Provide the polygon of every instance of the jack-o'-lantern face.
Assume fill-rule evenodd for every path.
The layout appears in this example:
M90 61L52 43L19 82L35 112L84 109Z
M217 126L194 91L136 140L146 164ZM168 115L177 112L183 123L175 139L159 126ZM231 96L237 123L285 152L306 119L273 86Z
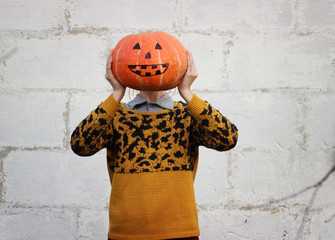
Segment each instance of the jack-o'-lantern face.
M186 50L182 44L176 39L170 35L163 32L152 32L148 33L130 35L120 40L113 52L112 61L112 70L116 78L124 85L133 89L154 91L171 89L177 86L185 72L187 67L187 55Z
M169 63L164 63L163 64L159 64L139 65L128 65L129 69L134 73L138 75L144 77L148 77L163 74L167 69L169 65ZM137 49L139 50L142 48L141 47L139 43L136 43L133 49ZM147 59L151 59L151 55L150 51L145 54L145 58ZM155 50L162 50L162 48L158 42L155 47Z

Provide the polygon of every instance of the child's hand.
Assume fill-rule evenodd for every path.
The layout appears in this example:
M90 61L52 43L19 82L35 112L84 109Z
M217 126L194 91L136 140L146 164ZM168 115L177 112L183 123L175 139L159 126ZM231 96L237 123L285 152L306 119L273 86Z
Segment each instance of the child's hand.
M120 102L122 99L125 93L126 87L119 82L115 77L111 69L112 63L112 54L114 49L112 49L110 53L107 61L105 77L112 86L114 91L113 90L113 95L116 101Z
M188 104L190 102L193 96L193 94L191 90L191 86L195 80L198 76L198 73L195 65L194 62L192 54L187 49L188 65L187 70L178 86L178 89L180 94L185 100Z

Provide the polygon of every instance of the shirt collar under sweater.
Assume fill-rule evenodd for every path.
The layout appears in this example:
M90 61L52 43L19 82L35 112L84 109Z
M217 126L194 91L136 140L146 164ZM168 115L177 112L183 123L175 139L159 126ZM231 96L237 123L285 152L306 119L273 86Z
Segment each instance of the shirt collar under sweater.
M146 111L159 111L164 109L168 109L173 110L175 101L174 103L173 99L167 94L166 94L158 100L155 102L151 103L147 101L147 100L143 98L138 94L137 94L135 98L126 104L124 105L128 108L133 110Z

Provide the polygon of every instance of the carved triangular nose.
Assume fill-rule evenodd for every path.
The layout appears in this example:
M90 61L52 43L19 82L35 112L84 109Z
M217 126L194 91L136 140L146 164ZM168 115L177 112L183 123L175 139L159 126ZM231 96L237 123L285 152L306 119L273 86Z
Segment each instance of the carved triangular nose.
M145 58L151 58L151 55L149 51L145 56Z

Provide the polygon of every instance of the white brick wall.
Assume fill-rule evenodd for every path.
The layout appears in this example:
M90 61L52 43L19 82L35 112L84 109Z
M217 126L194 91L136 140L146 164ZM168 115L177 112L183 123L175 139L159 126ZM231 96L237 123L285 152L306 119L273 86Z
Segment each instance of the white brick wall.
M3 162L3 172L5 176L5 193L4 200L13 204L22 205L27 205L55 207L77 205L75 206L103 208L107 206L109 196L110 186L107 170L104 150L92 157L83 159L78 156L74 156L70 151L16 151L9 154Z
M42 30L55 27L60 23L64 16L64 12L63 5L65 1L52 1L46 2L38 0L24 0L10 1L3 0L1 3L0 28L6 30L6 29L19 30L28 30L33 31L38 30Z
M1 146L21 147L59 147L63 145L63 133L65 130L65 126L63 114L66 106L66 94L61 92L42 92L27 91L23 92L12 92L8 93L4 92L0 95L1 104L0 127L1 125L0 138L0 142Z
M294 17L293 9L294 5L293 1L284 0L272 1L270 0L242 2L233 0L217 1L193 0L195 1L184 1L188 3L189 7L185 9L188 14L188 17L186 21L188 27L194 29L210 29L212 28L220 30L230 29L234 31L241 28L262 29L266 28L269 29L288 28L292 24Z
M111 88L104 78L105 62L110 49L125 35L143 31L162 30L176 36L193 54L200 75L192 88L197 94L208 101L237 125L240 135L237 147L233 151L222 153L202 148L195 186L202 240L209 240L266 240L271 239L296 240L335 239L335 173L331 170L335 163L335 1L293 0L207 1L203 0L155 1L119 0L115 1L39 0L1 0L0 5L0 240L28 239L51 239L88 240L105 239L108 228L108 202L110 187L105 161L105 150L89 158L78 157L70 151L69 138L76 125L92 110L111 93ZM135 94L128 90L123 101L127 101ZM177 92L172 91L173 98L180 99Z
M175 8L175 1L158 0L154 1L150 0L142 0L140 3L133 0L115 1L101 0L93 3L92 1L86 0L81 1L75 1L70 5L69 10L71 15L70 22L72 28L104 28L117 29L130 28L139 30L145 28L173 28L174 17L173 19Z
M1 228L1 239L48 239L57 240L62 239L67 240L78 239L73 230L77 229L76 222L77 215L75 210L71 209L39 208L41 209L33 208L20 208L17 207L4 210L1 210L0 226Z
M248 35L235 41L228 60L229 64L228 67L231 73L228 82L232 89L240 90L258 88L309 88L326 89L334 86L334 67L330 64L334 55L335 48L333 39L327 36L313 35L308 38L303 36L299 36L277 32L275 33L269 33L258 35Z
M106 82L97 77L104 74L104 69L100 67L105 65L107 42L107 37L84 34L82 35L71 35L59 37L48 37L46 36L41 39L35 38L24 37L13 40L7 37L3 44L9 47L6 48L15 50L13 56L6 61L6 65L3 76L10 87L15 89L30 88L36 89L45 88L82 88L91 89L102 88L107 86Z

